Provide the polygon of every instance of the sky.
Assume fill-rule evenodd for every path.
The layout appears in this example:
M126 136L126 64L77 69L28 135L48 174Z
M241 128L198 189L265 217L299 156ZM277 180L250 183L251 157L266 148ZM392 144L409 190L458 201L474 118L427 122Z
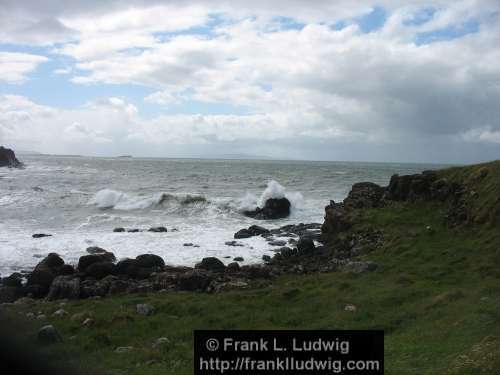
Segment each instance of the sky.
M209 157L232 154L260 155L282 159L455 163L470 163L500 158L500 0L369 1L229 0L197 1L77 0L0 0L0 144L16 149L55 154L76 154L102 156Z

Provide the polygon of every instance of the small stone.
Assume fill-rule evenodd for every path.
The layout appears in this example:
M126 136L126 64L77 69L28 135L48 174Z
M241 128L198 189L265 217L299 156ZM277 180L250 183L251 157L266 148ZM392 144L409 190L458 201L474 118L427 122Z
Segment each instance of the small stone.
M262 258L263 261L266 262L270 262L272 258L270 257L272 256L267 255L263 255Z
M184 243L183 246L188 247L193 247L194 244L192 243Z
M125 228L119 227L121 228L116 228L112 231L115 232L125 232Z
M133 347L129 346L124 346L126 347L118 347L115 349L115 353L127 353L133 350Z
M35 318L35 314L31 312L27 313L26 312L26 317L30 319L31 319Z
M51 234L37 233L35 234L34 235L33 233L32 238L40 238L49 237L53 236Z
M163 233L167 232L167 228L163 226L158 226L160 227L153 227L148 229L148 232Z
M234 261L239 262L243 262L244 260L244 258L242 257L237 257L233 258Z
M61 336L57 330L51 325L47 325L45 326L44 326L38 331L37 338L39 342L45 345L51 344L63 341Z
M52 316L57 317L62 317L68 314L64 309L59 309L55 311L52 315Z
M82 326L89 326L93 324L93 319L89 318L87 318L83 321Z
M351 304L347 304L344 309L345 311L354 312L358 309L357 308L355 305Z
M148 304L137 304L136 306L136 310L138 314L146 316L152 315L153 314L155 310L154 307Z
M168 338L164 337L161 337L159 338L153 342L152 346L153 348L157 348L161 346L166 345L170 343L170 340Z
M38 320L44 320L46 319L46 315L44 314L40 314L35 318Z

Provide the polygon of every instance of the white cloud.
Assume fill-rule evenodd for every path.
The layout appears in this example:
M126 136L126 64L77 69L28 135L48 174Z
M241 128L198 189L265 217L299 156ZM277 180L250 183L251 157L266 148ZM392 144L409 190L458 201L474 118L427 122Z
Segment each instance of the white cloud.
M0 81L4 81L10 83L22 83L27 79L27 75L35 70L39 64L48 61L47 57L25 53L5 52L0 52Z
M467 131L462 134L463 139L469 142L490 143L500 143L500 130L493 129L491 126L486 126L484 127L480 127L475 129L471 129Z

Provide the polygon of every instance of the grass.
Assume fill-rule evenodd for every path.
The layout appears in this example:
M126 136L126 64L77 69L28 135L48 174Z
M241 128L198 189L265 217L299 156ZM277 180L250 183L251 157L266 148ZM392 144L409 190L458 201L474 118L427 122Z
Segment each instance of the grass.
M500 232L496 225L474 225L458 229L449 229L444 220L446 208L437 203L395 203L386 208L363 211L354 231L369 227L381 229L384 237L383 246L364 257L381 264L375 272L360 274L331 273L279 277L271 286L260 289L209 294L181 292L175 293L140 294L101 299L69 302L63 307L70 313L67 317L55 318L50 315L60 307L58 302L10 306L2 318L29 340L44 322L23 319L26 313L42 311L65 338L64 343L42 349L45 356L58 363L70 363L82 373L97 374L192 374L192 329L385 329L385 361L387 374L447 374L451 375L500 374ZM482 211L489 201L494 208L500 187L500 162L488 164L489 173L480 183L470 177L485 165L443 171L443 176L477 185L479 196L476 208ZM136 303L150 303L157 309L154 315L146 317L135 313ZM95 323L87 328L69 316L88 311ZM158 349L152 349L151 342L160 337L169 337L170 343ZM117 346L133 346L135 350L126 354L114 353ZM354 304L358 309L354 312L344 311L345 304Z

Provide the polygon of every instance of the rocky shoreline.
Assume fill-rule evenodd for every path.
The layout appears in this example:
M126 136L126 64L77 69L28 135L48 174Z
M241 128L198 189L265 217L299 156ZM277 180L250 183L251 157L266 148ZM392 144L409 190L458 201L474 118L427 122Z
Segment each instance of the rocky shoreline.
M15 154L13 150L0 146L0 167L17 168L21 168L25 165L17 159Z
M124 259L117 261L114 254L98 247L87 248L87 255L80 257L77 265L66 264L60 256L54 253L49 254L27 275L16 273L2 279L0 289L0 303L22 302L28 298L65 299L96 298L125 293L191 291L215 293L233 289L244 289L271 284L274 277L285 274L299 274L317 272L369 272L377 269L380 265L369 261L360 261L359 257L376 249L384 241L384 233L376 228L353 230L361 209L375 209L387 206L395 202L438 201L447 203L446 221L451 226L459 226L473 220L467 208L467 198L470 194L465 187L440 178L436 172L427 171L420 174L405 176L393 175L387 188L368 182L354 184L347 197L340 204L332 201L325 208L325 220L323 224L316 223L289 225L270 230L262 226L254 225L240 230L234 234L234 240L225 242L229 246L239 246L238 239L259 236L265 237L269 244L277 248L274 257L263 255L263 264L240 265L241 258L234 258L233 262L226 265L219 259L212 257L205 258L193 267L171 267L159 256L152 254L142 254L133 259ZM275 200L252 213L257 220L284 214L287 205ZM152 232L167 232L165 226L148 229ZM116 228L115 232L131 232L140 231L134 229ZM47 236L40 233L36 237Z

